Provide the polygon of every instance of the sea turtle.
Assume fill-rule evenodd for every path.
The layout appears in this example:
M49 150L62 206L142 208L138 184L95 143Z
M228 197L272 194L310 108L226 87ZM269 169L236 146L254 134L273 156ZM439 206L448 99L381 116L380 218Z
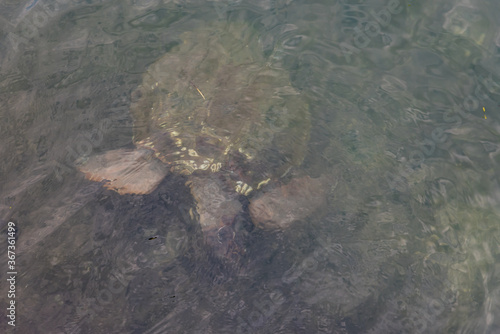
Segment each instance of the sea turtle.
M134 122L133 133L134 150L122 149L91 157L78 168L91 180L104 181L105 186L122 194L146 194L151 192L169 172L188 175L188 184L195 200L202 230L209 243L218 247L223 243L225 234L230 241L235 232L228 228L242 208L240 195L247 196L269 182L278 179L303 161L310 131L310 119L308 105L298 91L291 86L288 72L265 59L255 31L243 22L226 25L216 23L181 34L181 42L151 65L143 75L142 84L133 92L130 110ZM219 253L228 251L228 247L222 247Z

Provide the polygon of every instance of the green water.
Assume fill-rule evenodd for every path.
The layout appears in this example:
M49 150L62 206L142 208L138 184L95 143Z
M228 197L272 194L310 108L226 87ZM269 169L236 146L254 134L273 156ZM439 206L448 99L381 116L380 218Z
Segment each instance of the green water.
M0 8L0 227L7 236L9 220L16 224L16 327L7 324L8 285L0 286L2 332L35 333L495 333L500 331L500 286L498 278L500 255L499 183L500 34L498 6L492 1L476 1L473 5L452 1L229 1L114 1L40 0L35 2L2 1ZM149 195L120 195L84 178L74 164L89 156L121 148L133 148L130 100L148 66L181 42L179 36L216 20L225 23L244 21L258 32L258 44L269 65L287 69L291 83L309 105L312 126L304 162L285 177L286 181L296 175L327 176L334 181L325 196L327 205L283 230L265 231L254 227L245 236L246 257L234 265L221 263L208 252L193 209L196 205L182 176L170 175ZM2 280L8 273L6 236L0 244ZM248 216L238 217L248 224Z

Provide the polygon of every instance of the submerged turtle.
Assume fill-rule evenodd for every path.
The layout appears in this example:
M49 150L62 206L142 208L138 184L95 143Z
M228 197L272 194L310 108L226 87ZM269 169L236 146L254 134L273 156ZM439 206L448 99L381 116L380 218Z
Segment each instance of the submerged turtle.
M253 29L244 24L223 25L215 24L181 35L182 42L150 66L144 75L142 83L132 94L131 112L134 123L134 138L135 150L122 149L91 157L80 168L89 180L104 181L106 187L123 194L150 194L169 172L187 175L203 231L210 244L218 246L235 235L229 228L235 217L242 209L238 196L248 195L271 180L278 179L303 160L310 131L310 121L308 107L299 94L290 84L289 74L285 70L266 61ZM220 252L228 252L226 246Z

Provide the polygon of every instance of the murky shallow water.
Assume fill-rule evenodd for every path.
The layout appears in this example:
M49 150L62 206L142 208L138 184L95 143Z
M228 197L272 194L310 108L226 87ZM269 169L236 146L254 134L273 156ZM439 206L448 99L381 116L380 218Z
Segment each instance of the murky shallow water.
M0 18L1 215L2 233L8 234L8 221L16 223L16 330L20 333L375 333L494 333L500 331L499 239L499 140L500 68L498 62L500 42L499 9L492 2L418 1L357 1L304 2L292 1L79 1L41 0L34 2L3 1ZM75 160L112 149L132 147L132 120L128 112L131 92L136 88L146 67L178 43L178 35L212 21L246 21L259 31L262 53L291 72L292 83L309 103L313 123L307 156L299 171L314 177L331 174L337 180L327 197L328 206L282 231L251 230L246 237L247 254L234 267L220 262L208 253L199 227L188 211L195 205L182 176L168 176L151 195L121 196L85 179L74 167ZM2 285L1 329L14 330L7 322L8 286ZM1 277L8 272L7 243L2 241Z

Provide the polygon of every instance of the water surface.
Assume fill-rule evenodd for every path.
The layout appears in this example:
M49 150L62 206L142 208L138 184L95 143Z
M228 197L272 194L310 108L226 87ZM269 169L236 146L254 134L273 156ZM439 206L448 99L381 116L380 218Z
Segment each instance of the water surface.
M9 220L16 223L16 329L20 333L494 333L500 331L500 287L498 275L500 255L499 184L500 29L497 22L500 10L494 1L376 1L226 1L168 0L128 1L31 0L23 3L5 0L0 6L0 182L1 228L6 235ZM328 206L280 231L251 230L246 240L247 254L236 269L213 258L207 250L197 221L189 213L195 204L182 176L169 175L150 195L120 195L82 177L74 162L111 149L132 148L132 120L128 111L132 91L140 84L142 72L180 41L178 36L215 20L225 22L245 21L257 31L261 50L269 62L289 70L292 84L308 102L313 125L304 163L295 172L317 177L328 174L336 179L327 195ZM7 287L2 285L2 330L13 330L6 319ZM2 241L1 271L7 273L7 244Z

